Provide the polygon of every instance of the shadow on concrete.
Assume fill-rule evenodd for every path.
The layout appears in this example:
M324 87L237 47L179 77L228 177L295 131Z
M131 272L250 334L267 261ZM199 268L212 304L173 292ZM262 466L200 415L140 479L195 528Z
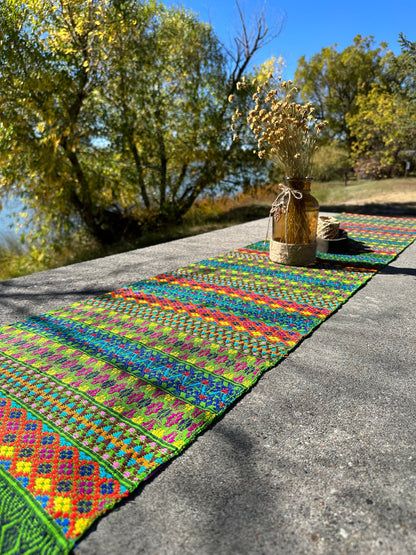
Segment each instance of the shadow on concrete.
M166 505L178 503L176 512L181 522L188 511L192 517L185 532L198 537L192 545L201 549L201 553L250 553L250 545L261 545L266 553L272 553L280 535L286 536L286 540L279 540L280 545L290 538L291 552L303 552L302 534L288 536L291 526L287 520L290 504L298 504L298 519L312 520L312 529L322 538L330 534L339 539L339 528L346 525L342 513L356 514L357 523L347 522L351 528L378 522L381 529L389 529L391 522L414 522L414 510L406 506L400 506L392 494L390 483L395 481L394 469L409 480L411 464L405 458L397 460L396 454L380 448L380 440L387 428L392 434L402 428L404 437L410 444L411 434L406 419L397 414L392 427L387 413L381 414L370 434L367 428L365 441L360 441L358 432L345 440L333 430L340 426L336 406L344 406L355 415L357 429L361 430L366 413L359 408L374 405L375 413L380 399L374 396L374 389L381 394L385 389L384 381L369 383L367 377L351 379L340 370L334 388L333 377L321 372L314 372L308 367L291 368L303 381L306 375L308 383L327 392L325 413L308 398L309 390L292 391L288 402L283 396L277 397L270 407L276 419L287 424L297 418L291 432L302 437L302 429L320 442L319 450L312 442L309 448L299 444L297 451L287 451L290 428L278 427L271 417L272 430L263 429L265 413L258 423L252 418L250 433L246 433L237 422L220 418L205 437L204 446L189 451L185 465L179 465L162 478L161 474L173 463L174 458L115 507L113 514L123 510L123 517L131 522L131 541L122 544L125 553L154 553L156 546L147 544L150 529L156 538L161 529L152 527L153 514L149 514L149 497L142 506L139 497L145 488L158 477L159 502L151 506L158 520L163 510L160 497ZM366 474L380 469L389 480L376 490ZM393 387L389 392L389 402L408 411L412 400L393 395ZM331 484L340 468L350 459L354 461L348 477ZM88 548L89 552L112 553L111 547L105 550L98 536ZM165 522L167 529L177 535L176 521L167 514ZM100 519L82 536L85 541L97 528ZM322 486L316 490L316 469L324 481ZM343 551L338 544L331 544L331 552ZM308 497L308 492L320 491L321 497ZM320 513L320 518L311 519L311 512ZM201 465L201 457L210 461ZM260 540L259 529L265 534ZM136 546L125 551L126 546ZM297 495L304 500L296 501Z
M416 268L401 268L388 265L387 266L383 268L380 272L380 273L393 275L401 275L416 276Z
M168 490L167 495L171 503L176 499L178 504L186 510L197 511L200 516L197 522L198 529L194 531L199 537L198 543L203 545L207 552L214 553L221 548L218 544L218 537L235 553L247 553L247 547L251 542L251 535L262 521L265 513L273 514L273 519L278 529L284 522L283 515L276 511L276 492L281 486L272 485L268 479L259 469L257 464L259 447L253 443L253 438L249 434L220 418L213 431L211 426L207 429L211 434L204 449L210 451L210 465L202 468L208 475L201 474L200 462L196 460L187 461L186 468L178 467L173 473L174 484L170 482L158 485ZM139 526L145 527L151 519L136 502L146 487L167 470L177 457L175 457L152 475L126 498L120 501L111 512L117 513L124 508L135 513L130 515L131 521L137 523L136 534L140 537ZM284 459L283 453L278 453L277 458L277 465L284 469L290 467L291 463ZM102 516L83 535L82 540L86 540L96 530ZM146 545L141 545L142 552L146 551ZM76 555L76 545L71 554ZM167 525L173 526L168 517ZM233 469L231 480L229 470Z
M16 285L11 282L0 282L0 315L3 311L6 315L6 319L0 326L9 324L18 320L22 320L28 317L47 312L64 306L68 306L76 302L108 293L109 289L105 289L101 287L75 287L72 289L64 289L58 286L52 291L49 286L38 290L32 286L26 286L23 284ZM14 315L11 319L7 317L8 311ZM54 299L55 309L50 303L51 299Z
M101 287L91 287L83 288L81 287L75 290L63 290L59 288L52 292L49 287L48 290L43 292L34 290L33 284L32 286L19 285L19 301L23 300L34 299L38 297L53 296L53 297L66 296L93 295L100 295L109 292L108 290ZM0 300L9 298L10 296L7 290L8 287L14 289L16 288L16 284L5 281L0 283ZM27 289L27 292L21 292L22 289Z

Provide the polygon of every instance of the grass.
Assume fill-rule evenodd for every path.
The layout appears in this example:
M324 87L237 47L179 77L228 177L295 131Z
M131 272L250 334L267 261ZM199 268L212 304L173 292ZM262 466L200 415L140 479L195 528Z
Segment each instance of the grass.
M315 195L321 204L332 206L342 204L360 204L385 203L388 211L388 202L401 202L406 205L406 197L413 198L414 203L416 200L416 178L411 177L407 178L402 178L388 179L376 181L352 181L345 186L342 182L316 183L313 188ZM404 205L403 209L407 209Z
M31 251L21 243L17 237L13 235L7 235L5 234L0 237L0 280L17 277L67 264L68 256L61 257L56 255L46 254L47 251L41 251L35 250Z
M125 242L109 247L104 247L85 239L79 239L74 249L74 241L67 245L63 245L57 250L48 249L29 252L18 240L10 236L5 237L0 245L0 280L3 280L57 267L127 251L198 234L238 224L268 216L271 205L277 194L277 187L265 186L232 197L224 196L213 199L205 198L197 201L185 217L182 224L168 227L162 232L147 234L130 243ZM345 186L343 181L334 181L326 183L312 182L312 193L318 199L322 211L331 211L338 212L345 211L372 214L402 216L416 216L416 177L410 177L375 181L351 181Z

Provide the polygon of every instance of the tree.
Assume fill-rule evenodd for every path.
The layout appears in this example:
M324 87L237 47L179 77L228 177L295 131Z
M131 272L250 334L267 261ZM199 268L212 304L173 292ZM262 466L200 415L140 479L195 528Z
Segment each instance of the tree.
M210 26L199 21L192 12L176 8L168 8L154 1L120 0L24 0L0 0L0 123L1 192L13 191L22 196L34 211L35 223L42 232L57 237L81 226L103 243L141 234L143 228L180 220L201 193L226 184L230 186L264 178L260 163L243 148L232 143L229 131L230 109L227 101L254 54L268 39L270 32L262 16L258 19L254 34L250 35L244 24L233 51L224 49Z
M401 46L401 53L397 58L397 65L398 67L397 72L400 76L400 86L398 92L402 94L412 102L416 102L416 42L410 42L402 32L399 36L399 42Z
M76 3L65 0L53 2L2 0L0 4L1 29L0 64L1 132L0 140L1 180L2 189L20 195L34 211L35 224L44 234L60 235L81 222L99 239L104 237L104 223L108 216L108 203L102 201L106 196L105 183L107 170L96 173L93 163L99 153L93 139L99 134L99 123L94 113L94 106L103 70L104 48L101 28L108 15L109 4L105 2L87 0Z
M357 97L357 110L355 114L347 116L347 121L355 140L352 147L353 156L359 174L375 178L388 177L402 173L403 165L400 155L401 152L416 147L416 110L409 110L409 102L401 96L374 86L367 95L362 94Z
M370 90L373 84L382 82L384 73L394 57L391 52L387 52L387 43L381 43L379 47L373 48L374 40L372 36L363 38L357 34L352 45L340 52L335 49L337 45L325 47L308 61L304 56L300 58L295 74L295 84L301 91L301 97L312 102L315 106L318 119L327 120L328 124L326 135L331 139L335 138L344 141L349 148L354 139L346 118L347 114L354 115L357 111L356 103L358 95L367 94Z
M411 43L401 34L400 39L402 47L402 53L391 61L387 69L384 84L373 84L369 91L360 91L357 97L355 112L347 115L346 120L354 140L351 148L358 173L376 178L385 177L403 173L404 161L408 152L407 159L416 148L416 43Z
M398 96L408 104L408 116L401 122L403 126L403 131L407 134L408 140L404 150L400 153L403 160L406 164L405 176L411 167L411 162L413 162L413 169L416 161L416 42L411 42L401 33L399 36L399 41L401 45L401 55L397 57L397 60L402 78L401 84L397 92Z

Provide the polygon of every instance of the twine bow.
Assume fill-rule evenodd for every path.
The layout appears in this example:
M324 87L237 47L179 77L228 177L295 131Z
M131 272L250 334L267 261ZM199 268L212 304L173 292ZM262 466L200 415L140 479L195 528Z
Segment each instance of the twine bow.
M294 189L282 183L278 185L280 192L272 204L269 215L268 224L265 243L266 245L269 235L270 221L272 217L277 223L283 214L287 214L292 197L297 200L301 200L303 198L303 194L300 190ZM287 217L286 215L285 224L285 241L287 245Z

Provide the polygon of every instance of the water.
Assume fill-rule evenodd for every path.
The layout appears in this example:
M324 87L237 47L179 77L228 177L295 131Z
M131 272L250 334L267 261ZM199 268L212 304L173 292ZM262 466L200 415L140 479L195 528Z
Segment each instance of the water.
M21 234L21 231L16 233L16 227L19 222L23 222L25 220L18 215L24 211L22 200L19 198L11 198L4 200L2 198L2 208L0 211L0 244L3 245L5 241L5 236L16 238ZM13 213L17 213L17 217L13 216Z

